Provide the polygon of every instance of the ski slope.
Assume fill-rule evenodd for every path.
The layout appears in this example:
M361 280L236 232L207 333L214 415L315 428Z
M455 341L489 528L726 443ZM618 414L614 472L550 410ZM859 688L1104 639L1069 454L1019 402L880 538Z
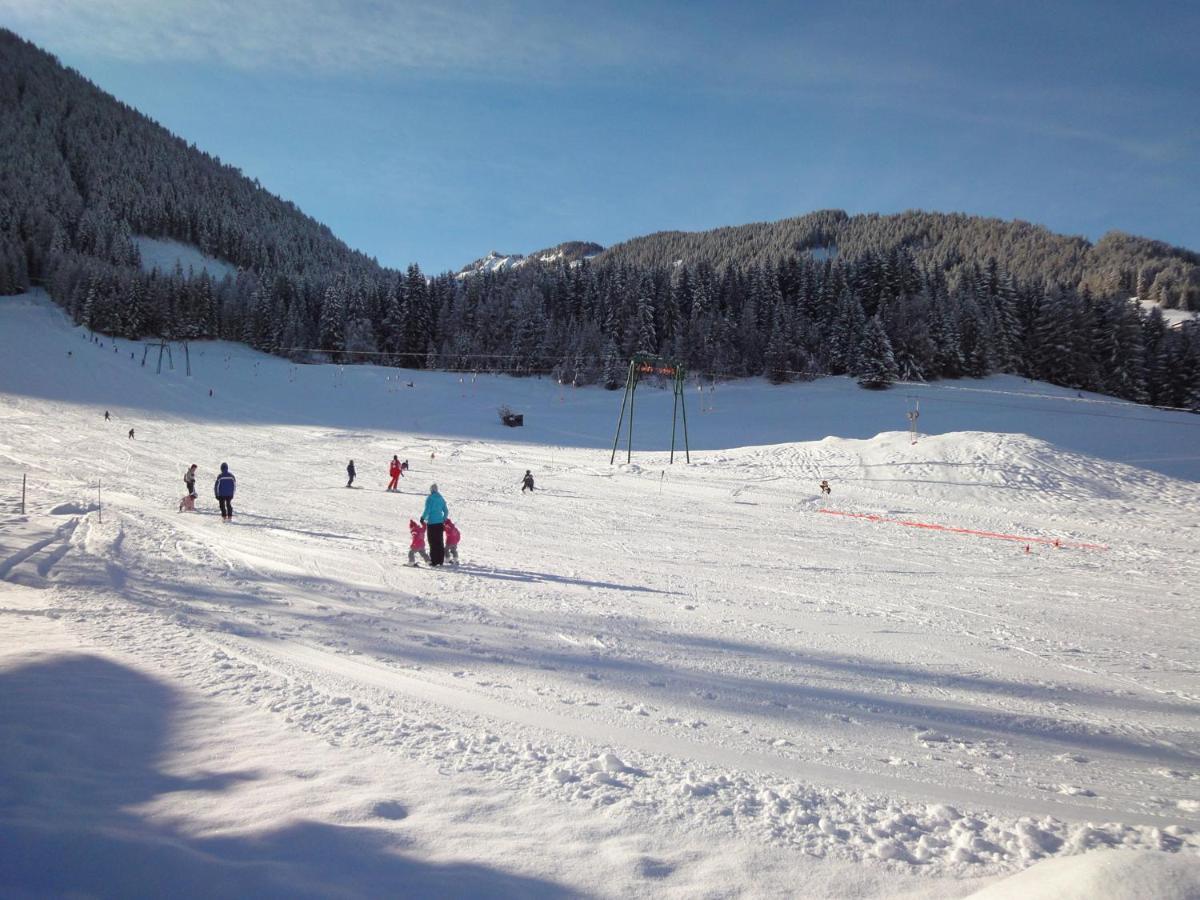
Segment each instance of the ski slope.
M692 465L666 466L670 393L640 391L633 464L607 465L619 395L544 381L336 366L297 366L226 343L192 344L191 378L127 341L92 343L40 295L0 299L0 752L0 848L0 881L30 890L279 896L471 895L953 897L1061 877L1063 860L1091 851L1072 874L1118 864L1108 897L1155 885L1162 896L1193 896L1200 851L1200 419L1005 378L871 393L838 379L776 388L749 381L688 394ZM464 534L460 569L406 568L407 526L436 480ZM234 523L221 523L209 487L222 460L240 479ZM200 465L198 514L177 513L184 468ZM398 495L383 491L392 453L412 463ZM526 414L526 429L503 429L494 410L503 402ZM910 393L922 400L918 443L903 432ZM539 482L534 496L518 492L526 467ZM16 507L22 473L30 486L25 516ZM349 458L359 469L355 490L343 487Z

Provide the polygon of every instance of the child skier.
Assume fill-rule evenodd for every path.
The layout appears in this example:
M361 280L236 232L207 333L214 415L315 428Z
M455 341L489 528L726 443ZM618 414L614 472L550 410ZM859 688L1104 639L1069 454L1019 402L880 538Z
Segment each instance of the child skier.
M197 465L193 463L185 472L184 479L185 485L189 494L194 498L196 494L195 486Z
M352 487L356 472L353 459L351 459L347 467L348 481L346 487L348 488Z
M396 491L398 488L398 481L402 476L402 466L396 455L394 455L389 467L390 481L387 488L388 491Z
M831 494L831 488L827 480L822 480L820 483L819 488L822 494L827 495Z
M415 567L419 565L416 561L416 555L420 555L427 563L430 563L430 558L425 548L425 540L426 526L418 523L410 519L409 526L412 538L408 555L408 565Z
M534 479L530 470L526 470L525 474L522 480L522 485L521 492L523 493L527 490L534 491Z
M448 517L445 521L445 532L446 552L449 562L454 565L458 564L459 560L457 547L461 539L461 533L457 527Z

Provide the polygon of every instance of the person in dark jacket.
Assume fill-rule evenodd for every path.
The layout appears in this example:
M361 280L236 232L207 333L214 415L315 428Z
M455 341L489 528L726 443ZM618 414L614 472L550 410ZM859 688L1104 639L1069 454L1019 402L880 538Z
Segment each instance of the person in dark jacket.
M233 515L232 502L236 489L236 478L229 470L228 464L223 462L220 466L220 474L214 483L214 494L219 503L222 519L226 521L232 520Z
M420 521L427 526L427 537L429 545L430 565L435 567L443 565L444 559L444 524L448 516L448 508L446 502L438 490L437 483L431 485L425 504L423 514Z
M356 473L354 462L351 458L347 467L348 481L346 487L349 488L352 486Z
M522 487L521 492L523 493L527 490L534 491L534 479L530 470L526 470L525 474L522 481Z

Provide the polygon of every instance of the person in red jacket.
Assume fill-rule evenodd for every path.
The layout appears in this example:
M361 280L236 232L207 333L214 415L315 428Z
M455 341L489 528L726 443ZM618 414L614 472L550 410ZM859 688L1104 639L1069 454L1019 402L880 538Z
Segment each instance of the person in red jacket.
M425 542L426 526L418 523L410 519L409 526L412 539L408 556L408 565L413 566L417 566L416 557L418 554L424 559L427 564L430 563L430 558L425 548Z
M396 491L398 487L398 481L402 474L402 468L398 456L394 455L389 467L390 480L387 491Z
M457 565L459 561L457 548L461 538L461 533L457 527L451 520L447 518L444 524L445 541L448 560L451 564Z

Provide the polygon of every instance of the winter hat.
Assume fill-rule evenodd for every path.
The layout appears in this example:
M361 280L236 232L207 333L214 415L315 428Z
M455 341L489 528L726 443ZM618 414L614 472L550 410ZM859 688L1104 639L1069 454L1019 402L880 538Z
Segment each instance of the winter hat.
M223 472L227 472L228 470L228 464L223 462L220 466L220 470Z
M432 483L430 487L430 493L434 493L438 492L438 486L436 483Z

